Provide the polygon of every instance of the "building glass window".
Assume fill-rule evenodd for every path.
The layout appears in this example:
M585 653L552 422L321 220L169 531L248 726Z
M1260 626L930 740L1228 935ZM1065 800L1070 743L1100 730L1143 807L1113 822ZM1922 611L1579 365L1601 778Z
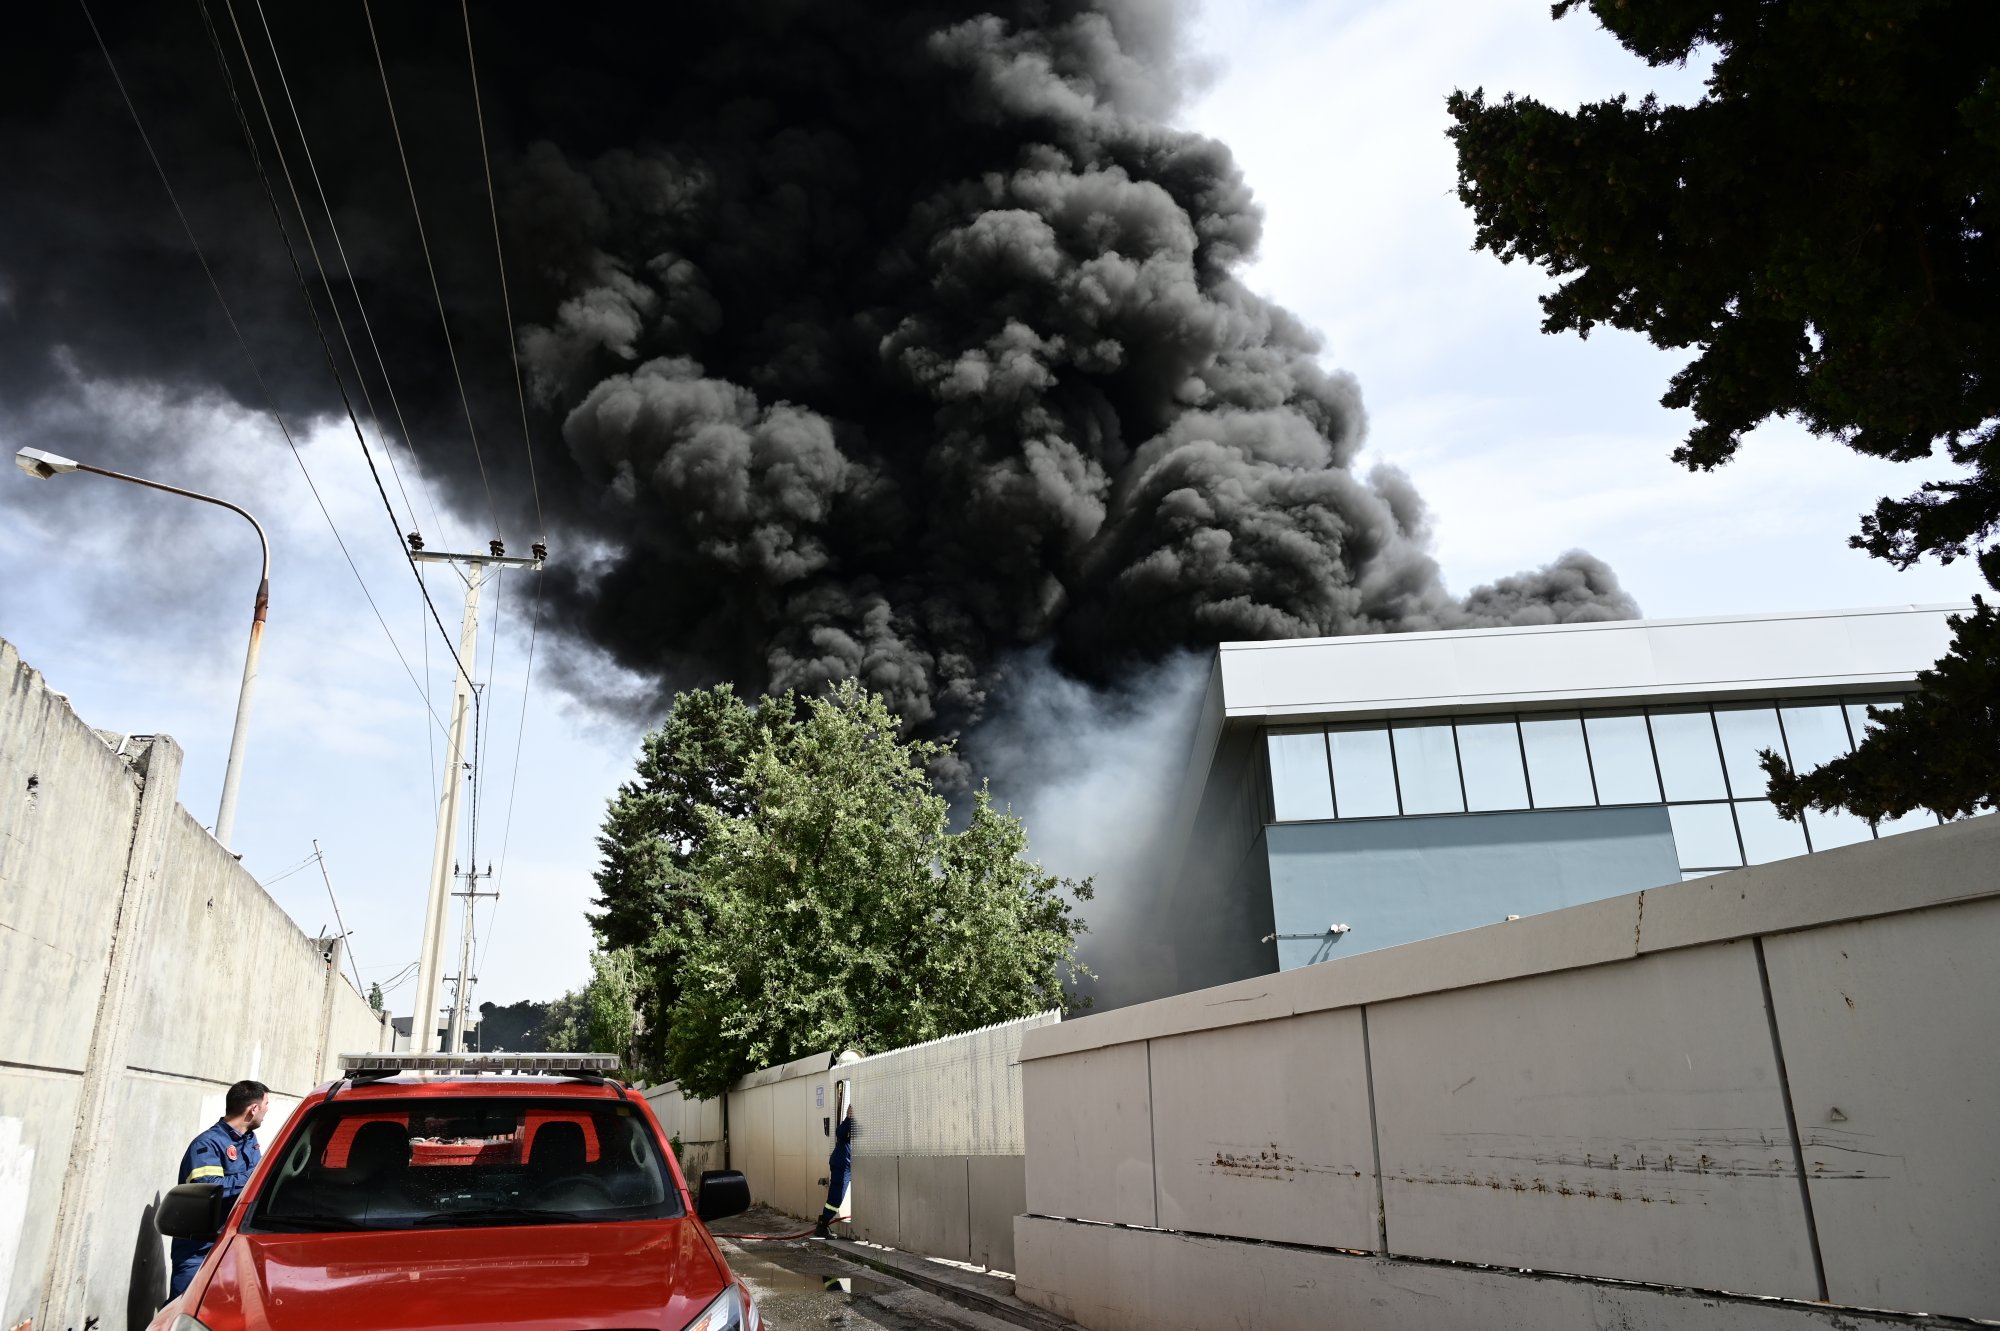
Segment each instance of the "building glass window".
M1813 851L1817 852L1869 840L1873 837L1873 832L1866 821L1844 810L1822 811L1809 809L1805 813L1805 823Z
M1782 819L1774 806L1764 799L1737 801L1734 805L1746 861L1750 864L1760 864L1804 854L1809 850L1801 824Z
M1534 808L1585 806L1596 803L1580 719L1572 716L1521 718L1520 727Z
M1767 707L1720 707L1715 710L1715 718L1720 739L1724 764L1733 796L1739 799L1761 795L1767 790L1767 779L1759 763L1759 752L1769 749L1784 755L1785 749L1776 709Z
M1849 722L1853 740L1858 746L1869 730L1878 725L1867 716L1870 705L1883 712L1892 712L1901 706L1900 700L1873 700L1848 703L1845 708Z
M1466 807L1473 812L1527 809L1529 805L1525 772L1516 722L1510 719L1501 721L1462 723L1457 726L1457 742L1464 782Z
M1273 729L1266 735L1275 819L1279 821L1294 821L1331 818L1335 815L1329 777L1325 736L1319 726L1308 729Z
M1392 732L1396 769L1401 791L1403 814L1409 815L1463 812L1465 808L1451 724L1439 724L1397 725Z
M1708 707L1653 712L1649 718L1666 800L1672 801L1726 799L1729 793L1724 780L1714 726Z
M1331 748L1338 813L1341 818L1393 816L1398 815L1395 774L1387 727L1377 726L1362 728L1331 728L1327 737Z
M1846 720L1839 705L1830 703L1782 707L1780 712L1789 760L1796 772L1809 772L1837 758L1845 756L1850 750Z
M1668 812L1680 864L1684 869L1737 867L1743 863L1729 804L1719 802L1670 806Z
M1609 805L1657 803L1661 800L1660 787L1644 715L1636 713L1593 715L1584 719L1598 803Z

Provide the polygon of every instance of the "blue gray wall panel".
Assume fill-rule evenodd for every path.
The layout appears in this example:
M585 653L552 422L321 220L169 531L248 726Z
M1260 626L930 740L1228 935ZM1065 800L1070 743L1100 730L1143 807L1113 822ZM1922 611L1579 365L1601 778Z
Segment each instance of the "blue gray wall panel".
M1662 806L1634 806L1272 825L1265 830L1275 924L1279 934L1318 934L1334 923L1351 925L1352 932L1336 941L1308 939L1279 942L1280 969L1435 936L1680 881L1681 876L1667 810Z

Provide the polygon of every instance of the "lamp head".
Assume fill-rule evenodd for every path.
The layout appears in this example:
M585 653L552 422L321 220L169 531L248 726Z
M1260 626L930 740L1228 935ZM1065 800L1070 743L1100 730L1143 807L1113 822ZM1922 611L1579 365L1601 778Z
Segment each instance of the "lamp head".
M80 466L75 460L34 448L21 448L15 455L16 465L29 476L39 479L48 479L60 473L74 472Z

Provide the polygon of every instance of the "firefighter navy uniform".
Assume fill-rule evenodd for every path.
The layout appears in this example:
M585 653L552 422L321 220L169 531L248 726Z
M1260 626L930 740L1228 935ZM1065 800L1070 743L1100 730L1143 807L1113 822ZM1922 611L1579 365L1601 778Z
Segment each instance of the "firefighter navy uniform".
M220 1120L191 1141L184 1154L177 1173L179 1183L220 1183L227 1202L232 1204L243 1189L260 1158L260 1147L254 1132L237 1133L226 1121ZM172 1240L170 1299L181 1295L213 1245L213 1240L177 1239Z

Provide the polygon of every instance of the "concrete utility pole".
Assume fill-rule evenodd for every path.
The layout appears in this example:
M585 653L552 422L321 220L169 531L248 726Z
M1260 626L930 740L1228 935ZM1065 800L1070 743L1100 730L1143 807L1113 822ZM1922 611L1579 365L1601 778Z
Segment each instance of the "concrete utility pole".
M480 878L491 878L490 866L485 874L470 869L461 875L466 884L466 890L452 894L464 899L465 907L461 930L461 957L459 970L455 980L454 998L446 1041L446 1052L464 1052L464 1034L470 1020L470 1002L476 977L472 973L476 900L481 897L498 898L498 892L481 892L476 888Z
M491 541L489 555L423 552L419 538L411 537L411 559L461 566L466 589L458 662L461 667L455 677L445 761L411 1028L411 1049L418 1052L436 1052L439 984L446 909L454 866L453 856L463 789L470 757L467 746L478 630L478 599L489 568L522 567L540 571L546 550L538 543L531 558L506 558L502 542Z

